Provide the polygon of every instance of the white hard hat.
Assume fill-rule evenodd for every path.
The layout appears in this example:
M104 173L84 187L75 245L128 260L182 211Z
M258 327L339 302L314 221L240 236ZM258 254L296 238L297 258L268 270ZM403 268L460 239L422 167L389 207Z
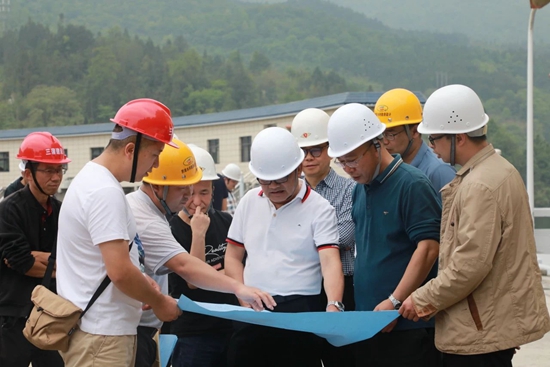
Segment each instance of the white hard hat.
M449 85L439 89L432 93L425 103L423 113L423 121L418 125L417 131L423 134L448 134L471 133L470 136L480 136L485 134L486 130L482 129L489 122L489 117L485 112L481 101L477 94L469 87L462 85Z
M323 110L315 108L309 108L299 112L294 118L291 127L291 133L296 139L300 147L306 147L318 145L328 141L327 134L327 127L330 116Z
M25 171L25 167L26 167L27 160L21 160L18 166L20 171Z
M221 172L223 176L236 181L240 181L242 173L242 172L238 165L237 165L233 163L229 163Z
M278 127L271 127L260 131L253 141L251 148L251 160L249 164L249 169L257 178L267 180L274 180L282 178L288 175L300 165L305 156L303 151L298 145L294 137L288 130Z
M213 158L208 151L193 144L188 144L188 146L191 150L195 158L197 164L202 170L203 175L201 181L210 181L219 179L219 177L216 173L215 163Z
M333 113L329 120L327 132L329 144L328 153L329 157L340 157L349 153L363 144L378 137L385 131L386 127L378 118L367 106L357 103L351 103L340 107Z

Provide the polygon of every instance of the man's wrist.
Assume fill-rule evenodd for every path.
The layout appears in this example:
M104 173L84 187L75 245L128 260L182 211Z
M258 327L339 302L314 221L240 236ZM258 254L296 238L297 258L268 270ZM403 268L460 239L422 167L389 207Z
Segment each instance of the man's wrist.
M393 294L390 294L388 298L391 302L392 303L395 310L397 310L401 307L402 303L402 302L394 297Z
M345 308L344 304L342 302L336 301L331 301L327 303L327 310L328 308L328 307L333 306L337 308L340 312L344 312Z

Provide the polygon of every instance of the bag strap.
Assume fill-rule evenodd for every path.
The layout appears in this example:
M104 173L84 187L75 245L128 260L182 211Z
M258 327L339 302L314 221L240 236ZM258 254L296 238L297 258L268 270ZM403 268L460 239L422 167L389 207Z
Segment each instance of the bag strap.
M48 259L48 264L42 281L42 285L47 288L50 289L52 275L56 260L57 243L57 239L53 245L53 246L52 250Z
M109 284L110 284L111 280L107 274L106 276L101 283L97 289L94 293L83 312L80 315L79 319L81 319L93 304L99 297ZM129 250L130 252L133 245L133 241L132 241L129 246Z
M55 242L51 253L48 259L48 263L47 267L42 283L42 285L48 288L51 282L51 278L56 258L57 245ZM107 274L91 298L83 312L81 313L80 317L81 319L84 315L106 288L110 284L111 280ZM133 240L129 245L129 251L131 251L133 244Z

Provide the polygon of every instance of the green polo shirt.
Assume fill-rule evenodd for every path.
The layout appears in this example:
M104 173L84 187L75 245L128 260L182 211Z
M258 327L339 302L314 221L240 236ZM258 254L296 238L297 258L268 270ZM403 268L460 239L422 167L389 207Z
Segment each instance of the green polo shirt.
M440 240L441 202L429 179L418 169L403 162L399 155L395 155L392 163L369 184L356 186L352 198L352 217L355 224L355 231L357 254L355 261L355 271L354 278L356 311L371 311L394 291L400 281L419 242L426 239ZM433 321L427 323L422 321L414 322L400 318L396 329L409 329L423 327L433 327ZM437 275L437 265L434 265L425 282Z

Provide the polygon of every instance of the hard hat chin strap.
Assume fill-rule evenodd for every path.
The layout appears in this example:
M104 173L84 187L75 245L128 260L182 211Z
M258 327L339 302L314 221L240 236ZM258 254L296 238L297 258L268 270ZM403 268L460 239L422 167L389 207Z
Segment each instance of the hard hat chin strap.
M134 153L132 164L132 170L130 180L129 182L134 183L135 181L137 167L139 151L140 149L142 135L141 133L137 133L136 137Z
M153 193L156 198L160 203L165 212L165 216L168 221L172 220L171 219L176 213L171 211L171 210L167 204L166 201L167 196L169 188L167 185L163 186L163 193L162 198L159 197L151 184L149 184L150 187Z
M374 180L378 175L380 171L381 161L381 146L378 140L376 139L373 140L373 145L374 145L377 151L378 155L378 162L374 173L372 179Z
M450 165L453 166L455 165L456 145L456 134L452 134L451 137L450 157Z
M407 146L402 155L403 158L407 157L412 146L413 142L413 138L412 138L410 130L409 125L406 125L404 126L406 134L408 138L409 142Z
M32 162L28 162L27 166L28 166L30 171L35 185L42 194L49 197L51 195L49 195L43 191L36 178L36 169L38 165L38 163Z

